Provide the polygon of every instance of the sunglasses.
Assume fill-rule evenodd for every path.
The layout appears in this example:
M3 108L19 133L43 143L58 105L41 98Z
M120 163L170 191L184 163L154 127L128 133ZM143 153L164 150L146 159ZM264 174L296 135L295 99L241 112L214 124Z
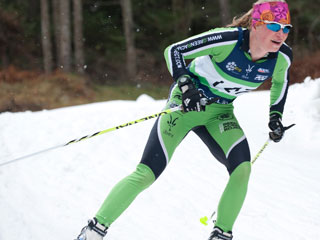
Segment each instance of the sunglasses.
M288 34L293 26L290 24L282 24L277 22L265 20L260 20L260 19L258 20L266 24L267 28L272 31L275 32L279 32L282 28L283 32L283 33Z

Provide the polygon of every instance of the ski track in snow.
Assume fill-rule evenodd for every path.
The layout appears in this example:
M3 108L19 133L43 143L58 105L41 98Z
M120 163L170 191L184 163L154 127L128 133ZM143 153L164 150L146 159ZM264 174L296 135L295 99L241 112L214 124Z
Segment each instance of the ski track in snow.
M134 170L141 156L154 119L35 156L0 168L0 240L20 240L21 238L31 240L73 240L89 218L93 217L112 187L121 179ZM285 126L294 123L298 124L288 131L280 143L270 143L253 166L247 198L233 230L235 240L257 240L282 239L299 240L320 239L320 174L319 148L320 144L320 79L312 80L308 77L304 83L290 86L283 122ZM198 220L205 215L209 217L216 208L220 197L228 178L227 170L213 158L207 149L194 133L190 133L177 149L167 169L153 185L141 194L116 222L112 225L106 238L112 240L135 239L170 240L185 239L183 240L207 239L213 225L205 226ZM111 101L38 112L0 113L0 162L6 161L64 143L68 141L159 112L165 104L164 100L155 100L143 94L135 101ZM247 136L253 158L267 139L268 131L269 91L247 93L235 100L235 113Z

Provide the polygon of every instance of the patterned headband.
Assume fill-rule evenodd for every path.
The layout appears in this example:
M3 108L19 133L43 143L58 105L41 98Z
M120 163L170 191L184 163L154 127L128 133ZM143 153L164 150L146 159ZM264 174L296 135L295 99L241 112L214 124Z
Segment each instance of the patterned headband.
M256 26L265 24L261 21L265 20L277 22L283 24L290 24L290 15L287 3L285 2L276 1L274 2L267 2L259 4L255 4L253 7L252 20L252 26Z

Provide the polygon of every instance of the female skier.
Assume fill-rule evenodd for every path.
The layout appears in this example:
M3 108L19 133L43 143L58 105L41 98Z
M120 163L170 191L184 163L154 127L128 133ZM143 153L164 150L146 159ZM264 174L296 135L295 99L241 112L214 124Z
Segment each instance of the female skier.
M272 77L272 83L270 101L270 116L269 127L271 131L270 138L276 142L280 141L285 131L281 121L288 88L289 76L289 70L292 59L291 49L284 43L292 26L290 22L290 16L287 3L283 1L260 0L254 4L252 9L239 18L235 18L232 24L225 28L217 28L190 38L167 47L165 51L165 59L169 70L176 82L171 89L166 108L171 108L182 104L183 111L165 115L158 118L151 132L141 160L134 172L119 182L111 191L95 216L82 230L77 240L102 240L111 224L116 220L131 203L137 195L152 184L161 174L169 162L176 148L189 131L194 131L208 147L214 157L227 167L230 177L221 198L217 210L217 219L209 240L231 240L233 226L245 199L251 167L249 146L245 136L233 112L233 102L237 96L255 89L268 79ZM185 63L185 59L194 59L188 67ZM170 119L175 120L175 126L169 126ZM215 103L205 106L204 100Z

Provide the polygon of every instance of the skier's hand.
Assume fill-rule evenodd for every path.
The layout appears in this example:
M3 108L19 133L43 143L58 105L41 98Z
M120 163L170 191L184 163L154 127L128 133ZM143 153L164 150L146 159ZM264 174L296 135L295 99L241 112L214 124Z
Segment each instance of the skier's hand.
M184 76L179 77L177 81L179 87L182 93L182 104L183 110L184 112L195 111L199 112L201 111L205 111L205 104L202 104L203 95L202 97L202 95L195 86L190 76L186 75L182 75Z
M275 142L279 142L282 138L284 134L285 130L281 121L281 117L279 114L275 113L270 116L270 120L268 125L272 132L269 132L269 138Z

